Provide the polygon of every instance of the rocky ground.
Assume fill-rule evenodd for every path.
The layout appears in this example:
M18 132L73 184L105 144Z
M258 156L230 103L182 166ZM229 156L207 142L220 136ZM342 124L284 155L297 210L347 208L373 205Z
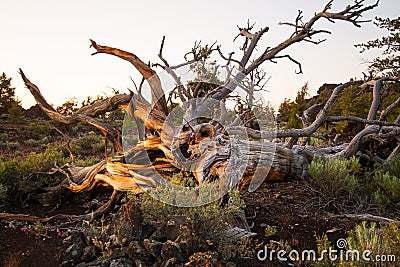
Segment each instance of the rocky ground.
M246 246L246 250L254 252L252 256L234 257L227 261L217 252L216 244L202 236L197 236L186 216L172 216L166 224L160 226L144 224L140 210L133 201L125 204L118 211L94 223L84 222L42 223L2 222L0 234L0 256L2 266L166 266L285 266L278 261L264 262L257 260L254 253L264 246L274 242L287 245L300 251L304 249L316 249L316 237L326 233L332 242L339 238L346 236L345 232L353 227L357 222L346 219L335 219L307 207L312 196L301 180L282 184L265 184L254 193L245 193L242 197L246 204L245 213L252 232L257 233ZM2 211L45 216L57 213L80 214L87 208L72 198L57 209L53 207L42 207L34 203L23 209L6 205L2 207Z

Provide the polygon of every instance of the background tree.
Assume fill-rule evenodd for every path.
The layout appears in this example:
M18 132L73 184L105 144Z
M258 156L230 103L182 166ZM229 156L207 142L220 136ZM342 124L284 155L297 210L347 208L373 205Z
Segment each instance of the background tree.
M10 118L8 118L11 123L16 123L20 122L24 115L23 109L19 101L16 101L12 103L11 108L10 107L8 111L9 117Z
M7 77L4 71L0 77L0 113L3 114L7 113L8 111L16 101L15 94L15 88L11 86L11 82L12 78L11 77Z
M400 17L394 19L386 18L382 18L376 17L375 25L380 28L388 31L388 35L367 42L367 43L354 45L359 48L361 53L374 48L383 49L382 56L377 58L373 60L369 67L369 69L378 75L380 74L386 76L399 77L400 73L400 54L399 56L400 48Z
M77 110L78 110L77 102L76 98L73 98L65 102L60 106L59 106L56 108L57 112L64 114L71 114Z
M299 128L303 127L300 117L307 108L307 101L306 96L307 98L309 88L308 87L308 83L306 83L297 94L295 99L292 103L289 99L285 99L281 104L279 108L279 123L282 123L283 128Z

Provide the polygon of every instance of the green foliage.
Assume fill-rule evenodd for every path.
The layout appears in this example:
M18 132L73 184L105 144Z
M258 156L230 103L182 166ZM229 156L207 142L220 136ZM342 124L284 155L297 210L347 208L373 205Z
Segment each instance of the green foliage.
M244 202L240 199L238 194L231 193L232 203L224 207L219 206L219 201L215 201L203 206L191 207L182 207L169 205L159 201L149 195L145 194L138 200L140 203L140 207L143 214L144 222L148 224L161 225L167 222L171 216L178 215L185 216L190 220L197 235L208 237L228 229L235 221L235 217L244 215L242 208L244 207ZM164 188L158 190L168 190Z
M0 136L0 140L4 142L7 141L8 137L8 134L4 132L5 133L1 133Z
M104 152L104 139L102 136L98 135L93 132L89 132L88 134L78 138L71 143L71 147L73 151L81 152L85 153L89 152L92 154L100 153Z
M366 250L370 250L372 252L371 259L376 255L399 255L400 251L400 231L397 223L395 222L388 224L389 225L379 227L375 222L368 223L364 221L348 233L347 241L349 250L357 250L361 253Z
M7 196L8 191L7 187L0 183L0 201L1 201L7 198L8 194ZM1 174L1 170L0 168L0 172ZM0 167L1 169L1 165Z
M12 104L16 102L15 95L15 88L11 87L11 81L12 79L7 77L5 73L3 72L0 76L0 114L5 114L12 106Z
M313 146L318 147L322 147L324 143L324 141L320 139L314 137L310 137L310 145Z
M382 190L387 193L387 195L391 197L392 198L400 198L400 179L395 176L392 176L389 172L385 172L377 171L374 176L374 180Z
M267 225L265 228L264 233L265 237L269 237L274 236L277 232L277 230L275 226L273 226Z
M357 47L361 48L360 53L372 49L382 49L382 57L378 57L372 61L371 65L369 66L370 70L380 74L396 77L398 77L400 73L399 69L400 67L400 58L399 54L400 50L400 17L394 19L386 18L381 18L377 17L375 23L376 26L387 31L387 35L377 39L366 42L368 43L354 45Z
M99 163L101 159L97 157L88 157L84 158L78 157L75 162L77 166L86 167L92 166L93 165Z
M400 199L400 156L396 156L392 160L385 163L380 170L375 171L373 178L373 184L375 192L373 196L374 200L377 205L380 212L385 212L388 206L392 204L395 206L399 201Z
M207 240L235 226L242 227L238 223L238 218L244 218L244 202L240 198L239 192L230 192L229 195L231 200L228 205L224 206L219 205L219 201L215 201L205 205L193 207L182 207L169 205L159 201L149 195L145 194L136 197L135 203L139 204L145 224L150 224L158 228L167 223L172 216L186 216L187 219L193 230L193 234ZM226 260L234 258L249 257L254 257L256 250L255 245L250 246L255 242L249 238L244 238L234 241L218 242L215 248L221 257ZM192 185L189 180L193 178L179 174L175 174L172 180L181 185ZM160 194L166 194L173 195L170 189L163 187L155 189L161 191Z
M390 202L390 201L385 192L382 192L379 188L378 190L374 192L374 200L377 205L378 209L380 212L384 212L386 209L386 208Z
M60 106L59 106L56 108L57 112L64 114L70 115L78 109L77 106L77 100L74 98L71 99L65 102Z
M32 139L33 138L26 140L25 139L25 144L31 146L31 147L35 147L39 145L40 144L40 140Z
M176 184L176 185L180 185L186 187L193 187L197 186L197 183L192 175L188 175L187 173L184 174L180 173L177 173L173 174L170 180L170 182Z
M42 234L46 233L47 231L47 227L44 225L39 221L37 221L34 225L34 229L38 232Z
M388 172L392 175L398 177L396 178L400 178L400 155L397 155L391 160L387 162L386 163L384 166L384 171Z
M11 190L21 190L25 192L29 191L33 187L38 185L38 183L44 186L54 182L48 176L44 176L38 181L34 181L31 183L25 179L34 172L45 172L51 169L56 161L60 164L64 164L66 161L62 156L61 149L55 146L48 146L44 152L40 153L33 152L22 156L15 156L3 158L0 157L0 183L6 186Z
M13 142L12 141L8 141L7 143L6 141L6 147L7 145L8 149L16 151L14 150L17 150L20 146L20 145L17 141Z
M306 83L297 94L295 101L291 102L289 99L285 99L283 103L281 104L279 108L280 122L284 122L283 128L302 128L303 126L301 120L297 116L301 116L306 109L306 103L307 105L306 97L308 94L308 83Z
M257 244L257 240L253 240L252 238L242 238L237 241L229 243L222 243L218 244L218 246L217 250L220 257L226 261L233 259L254 258L261 244Z
M331 261L327 256L326 251L329 251L334 249L334 247L329 240L326 234L325 233L321 236L316 236L317 252L317 257L319 257L323 252L325 256L320 261L319 259L316 263L313 259L308 259L313 266L327 267L336 266L340 266L339 262L335 261Z
M393 255L399 255L400 249L400 229L396 221L384 226L379 226L374 222L368 223L364 221L357 225L351 230L348 233L346 238L347 244L344 251L358 251L359 253L360 260L364 251L369 250L372 254L368 256L372 259L377 255L382 255L386 256ZM360 261L355 261L356 257L352 262L351 254L348 256L344 253L341 260L339 257L337 261L331 261L327 255L326 251L332 250L335 248L328 239L327 235L324 234L316 237L317 249L317 256L320 256L323 251L325 251L325 256L322 261L310 262L316 266L391 266L397 266L393 262L391 263L387 262L383 265L378 262L374 262L366 264ZM348 258L351 261L347 261Z
M9 117L8 115L8 120L12 123L19 123L23 117L24 116L23 109L19 102L15 101L14 101L11 106L11 107L8 111Z
M374 193L374 199L377 205L380 212L385 212L388 205L392 203L397 203L400 198L400 179L392 175L388 172L377 171L372 179L375 183L376 187L378 187Z
M363 90L357 86L350 86L340 92L334 105L329 115L336 116L340 115L343 116L357 116L362 118L366 118L368 114L372 99L372 90ZM338 123L334 127L336 132L343 133L348 135L353 136L360 130L365 126L354 122L347 121L343 121Z
M325 199L326 203L332 203L336 208L341 209L344 201L351 201L350 197L356 190L358 183L357 178L355 174L360 171L361 165L355 157L351 157L350 159L342 159L336 158L325 161L319 160L313 160L310 165L308 171L316 183L321 195L321 197Z
M42 120L33 120L24 125L23 129L21 131L21 135L24 136L29 137L29 139L40 140L44 138L48 138L49 134L53 129L51 124Z

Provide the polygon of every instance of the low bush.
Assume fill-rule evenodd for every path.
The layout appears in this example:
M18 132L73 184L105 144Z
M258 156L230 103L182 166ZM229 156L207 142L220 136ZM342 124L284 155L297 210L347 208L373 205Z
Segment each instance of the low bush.
M316 237L317 249L317 257L321 256L323 252L325 256L323 259L316 261L309 261L314 266L393 266L397 266L395 262L392 261L380 262L375 261L375 256L380 255L392 260L391 255L395 255L395 258L400 252L400 230L397 222L393 222L387 225L380 225L374 222L368 223L363 221L347 233L345 247L343 248L345 253L341 253L334 247L325 234ZM362 255L365 250L369 250L371 254L367 256L373 261L370 262L363 262ZM336 250L336 260L330 260L326 251L332 251ZM347 251L358 251L359 255L359 259L358 261L355 254L346 254Z
M7 187L0 183L0 201L1 201L7 198L8 194L7 196Z
M372 254L369 256L372 260L377 255L385 256L394 255L400 255L400 231L397 222L391 223L385 226L380 226L374 222L368 223L364 221L348 233L347 241L348 245L347 249L352 250L356 250L362 253L363 251L370 250ZM393 263L387 262L382 265L378 262L375 265L376 266L396 266L394 261ZM372 265L375 266L373 262Z
M353 201L352 197L356 192L359 183L357 177L361 169L361 165L355 157L348 159L342 159L336 158L325 161L317 159L311 162L308 171L316 184L315 189L321 194L319 195L321 204L329 206L331 203L337 210L343 210L346 203L349 203Z
M6 142L6 147L10 150L16 151L20 146L19 142L15 141L17 142L13 142L9 141L10 142Z
M28 179L31 174L35 172L47 172L53 167L56 161L60 164L65 164L67 160L62 155L60 148L56 146L48 146L43 153L39 153L33 152L26 155L0 158L0 183L6 186L11 190L16 190L29 191L35 183L36 188L39 184L44 186L53 182L48 175L41 175L40 179L35 181L31 181Z

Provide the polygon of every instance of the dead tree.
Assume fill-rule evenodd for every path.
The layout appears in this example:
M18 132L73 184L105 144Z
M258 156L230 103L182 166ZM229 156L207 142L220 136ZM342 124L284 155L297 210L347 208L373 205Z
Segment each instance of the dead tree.
M151 102L147 101L139 89L137 93L120 94L94 103L81 109L70 115L64 115L55 111L40 92L39 88L28 79L21 69L20 73L26 86L30 91L43 111L53 120L67 124L85 122L100 130L113 145L115 151L113 155L107 155L105 160L91 167L79 167L74 164L59 169L68 177L58 186L50 188L40 196L43 203L52 201L61 188L65 187L75 192L93 189L96 184L104 184L112 187L115 192L107 206L111 205L120 192L128 191L138 193L155 188L160 182L156 174L167 180L171 178L172 174L182 170L193 175L199 185L211 180L218 181L220 188L226 188L237 182L237 188L253 190L263 181L282 181L303 177L307 172L307 166L313 158L348 157L362 152L363 145L375 137L381 140L393 138L400 134L399 118L395 123L386 121L387 114L400 104L400 99L393 103L377 117L377 112L380 108L380 91L383 83L398 82L400 77L378 79L368 83L373 86L373 99L367 119L351 116L330 116L329 113L340 92L352 85L362 85L364 81L352 81L337 85L327 102L314 107L320 110L314 121L307 121L302 129L251 129L236 120L226 125L214 125L213 121L203 122L192 118L199 109L206 109L210 107L209 101L214 100L220 103L220 120L224 121L226 114L225 100L233 95L239 88L251 83L262 87L260 67L265 62L275 62L281 59L289 59L297 65L298 69L297 73L302 73L302 65L290 55L284 53L285 49L299 42L309 42L317 45L325 40L313 40L316 35L331 33L326 30L316 28L317 21L325 19L331 22L342 21L351 23L358 27L365 21L360 18L367 11L377 7L379 1L367 6L364 0L356 0L354 4L347 6L342 11L331 12L332 0L321 11L304 22L301 10L293 23L280 23L294 28L290 37L273 47L269 47L257 55L255 49L269 29L265 27L251 34L254 25L241 28L237 38L244 38L243 53L240 59L234 58L233 52L227 56L223 54L220 46L202 46L197 42L193 49L185 56L186 62L172 67L162 55L165 39L163 38L158 56L162 63L151 66L145 63L136 55L116 48L100 45L90 39L95 54L102 53L118 57L131 63L142 75L149 85L151 92ZM209 56L216 53L225 61L228 73L225 81L207 92L199 99L199 89L197 85L188 86L181 81L176 69L206 60ZM348 120L359 122L368 125L349 143L321 148L296 144L299 137L311 137L325 122ZM138 123L140 141L135 147L123 150L120 131L108 126L96 119L96 116L121 108ZM168 102L173 102L172 97L166 99L160 79L153 67L161 67L174 79L176 87L172 93L183 105L183 127L178 128L168 122L167 117L171 111ZM271 141L279 138L290 138L288 145ZM253 92L247 90L248 105L253 105ZM245 168L241 173L236 169L243 164L246 158ZM102 207L94 215L98 215L105 211L106 207ZM248 138L241 139L244 133Z

